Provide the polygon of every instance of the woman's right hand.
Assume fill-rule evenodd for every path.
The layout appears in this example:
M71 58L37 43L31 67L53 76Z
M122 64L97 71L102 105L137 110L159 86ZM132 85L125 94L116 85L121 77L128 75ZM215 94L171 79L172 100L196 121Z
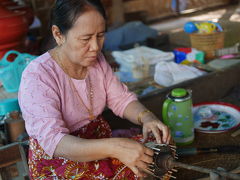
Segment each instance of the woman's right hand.
M150 149L141 144L136 141L130 139L124 138L112 138L113 142L112 151L111 157L116 158L119 160L133 171L138 177L143 177L147 175L143 172L147 172L148 165L153 162L153 158L154 152Z

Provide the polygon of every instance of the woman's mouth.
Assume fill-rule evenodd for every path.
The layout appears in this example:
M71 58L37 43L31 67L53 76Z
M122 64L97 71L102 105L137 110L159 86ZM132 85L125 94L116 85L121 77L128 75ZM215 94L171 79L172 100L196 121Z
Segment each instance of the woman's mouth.
M94 60L98 59L97 58L97 56L90 56L92 57L87 57L87 59Z

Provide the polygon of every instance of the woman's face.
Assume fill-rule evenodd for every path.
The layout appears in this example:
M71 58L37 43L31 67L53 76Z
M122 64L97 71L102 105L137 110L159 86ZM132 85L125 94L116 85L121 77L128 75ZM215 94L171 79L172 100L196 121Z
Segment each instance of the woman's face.
M86 67L93 65L97 62L97 56L100 51L101 51L103 44L104 40L105 26L105 21L101 14L95 10L91 9L90 9L78 17L72 28L71 28L63 38L64 42L61 47L64 53L70 61L74 64Z

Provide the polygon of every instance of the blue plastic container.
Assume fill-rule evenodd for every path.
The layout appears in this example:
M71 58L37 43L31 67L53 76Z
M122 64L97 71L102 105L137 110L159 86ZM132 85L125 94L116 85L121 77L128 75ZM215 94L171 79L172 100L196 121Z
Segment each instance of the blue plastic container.
M181 51L174 50L173 53L174 51L175 58L175 62L179 64L183 61L187 59L186 58L187 54L185 52L181 52Z
M18 103L18 99L16 98L12 99L4 99L0 100L0 116L4 116L9 113L15 111L20 111L20 108Z
M11 50L6 53L0 62L0 81L2 82L4 89L8 92L17 92L19 88L21 77L23 71L29 63L30 62L37 57L26 53L20 53L17 51L15 51ZM9 55L13 55L12 54L16 55L16 57L13 62L10 62L7 60Z

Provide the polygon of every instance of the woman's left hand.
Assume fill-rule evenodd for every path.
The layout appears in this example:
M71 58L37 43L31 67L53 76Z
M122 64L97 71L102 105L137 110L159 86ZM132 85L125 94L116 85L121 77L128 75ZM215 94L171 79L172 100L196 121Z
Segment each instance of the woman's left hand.
M171 137L169 128L153 115L149 115L151 116L146 116L143 120L142 118L143 128L143 137L145 141L150 133L152 132L156 139L157 143L160 143L169 144Z
M146 140L149 134L149 133L153 133L158 143L163 143L169 144L171 137L169 128L165 125L151 112L138 101L134 101L130 103L129 103L127 107L125 108L124 113L124 118L128 119L134 123L140 125L140 123L143 127L143 136L145 140Z

